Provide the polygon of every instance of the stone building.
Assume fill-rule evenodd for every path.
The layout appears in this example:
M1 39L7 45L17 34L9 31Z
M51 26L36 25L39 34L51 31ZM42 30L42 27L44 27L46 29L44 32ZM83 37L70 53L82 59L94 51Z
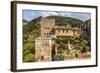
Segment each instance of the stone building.
M80 35L80 30L78 28L74 28L63 26L55 26L54 29L53 29L56 36L75 36L79 37Z
M41 19L41 23L40 21L41 27L41 36L49 35L49 34L54 26L55 26L55 19L49 18L45 18Z
M52 48L53 42L51 37L49 36L44 36L46 37L43 36L39 36L41 37L37 37L35 40L35 60L38 61L51 61L52 57L51 59L52 52Z

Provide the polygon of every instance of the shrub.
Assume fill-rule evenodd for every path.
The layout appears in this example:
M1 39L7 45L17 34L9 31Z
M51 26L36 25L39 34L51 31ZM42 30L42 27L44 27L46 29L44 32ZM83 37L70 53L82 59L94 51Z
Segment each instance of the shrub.
M54 61L59 61L64 60L64 56L60 54L61 55L55 55L54 57Z

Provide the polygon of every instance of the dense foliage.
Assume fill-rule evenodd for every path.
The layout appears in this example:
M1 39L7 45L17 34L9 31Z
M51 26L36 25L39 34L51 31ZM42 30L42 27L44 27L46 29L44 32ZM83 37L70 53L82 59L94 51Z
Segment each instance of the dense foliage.
M39 23L41 19L41 17L39 17L31 21L26 25L23 25L23 36L24 34L23 39L23 61L26 62L31 62L35 61L35 38L40 35L40 23Z

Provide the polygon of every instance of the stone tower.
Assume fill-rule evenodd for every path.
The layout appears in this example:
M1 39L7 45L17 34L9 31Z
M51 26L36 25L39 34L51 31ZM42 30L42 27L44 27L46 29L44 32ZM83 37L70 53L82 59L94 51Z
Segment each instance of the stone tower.
M45 18L41 19L41 23L40 21L41 27L41 36L40 36L36 38L35 39L35 60L38 61L51 61L52 59L52 46L54 41L51 39L54 38L50 35L49 35L51 31L55 25L55 19L49 18Z
M52 47L52 38L48 36L49 37L43 37L41 36L35 39L35 60L38 61L51 61L52 60L51 56L52 52L51 53Z
M41 27L41 36L49 35L50 32L55 25L55 19L51 18L45 18L41 19L41 23L40 21Z

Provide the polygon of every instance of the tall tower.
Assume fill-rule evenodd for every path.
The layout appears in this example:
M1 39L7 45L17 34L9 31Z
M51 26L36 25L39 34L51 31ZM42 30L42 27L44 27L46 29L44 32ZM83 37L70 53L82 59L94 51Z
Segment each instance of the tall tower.
M51 52L52 48L52 41L51 37L41 37L41 36L35 39L35 60L38 61L51 61L52 59L51 54L52 56L52 50Z
M38 61L51 61L52 59L52 48L53 42L52 38L54 38L50 35L49 35L51 31L55 25L55 19L49 18L45 18L41 19L41 23L40 21L41 27L41 36L36 38L35 39L35 60Z
M41 19L41 23L40 21L41 27L41 36L49 35L50 32L55 25L55 19L51 18L45 18Z

